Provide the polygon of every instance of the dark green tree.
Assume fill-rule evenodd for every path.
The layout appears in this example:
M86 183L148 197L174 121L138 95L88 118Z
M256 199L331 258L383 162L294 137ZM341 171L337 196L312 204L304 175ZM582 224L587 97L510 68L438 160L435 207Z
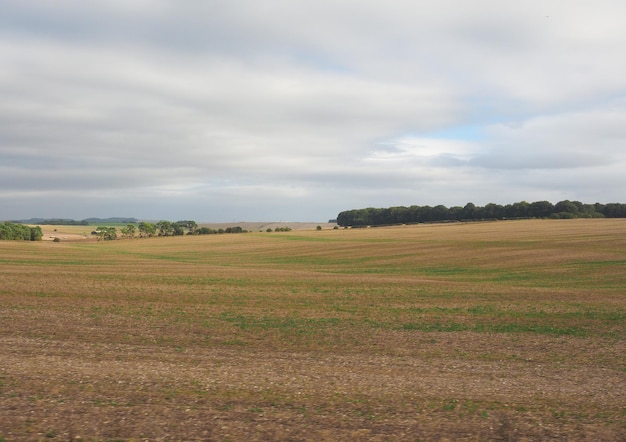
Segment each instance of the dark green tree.
M185 233L190 234L195 234L198 227L196 222L192 220L181 220L173 223L174 235L184 235Z
M554 205L547 201L538 201L530 204L529 211L530 211L529 215L536 218L548 218L554 211Z
M474 203L470 202L469 202L463 207L462 216L463 214L463 219L469 219L467 220L475 219L476 207Z
M602 213L608 218L626 218L626 204L614 203L609 203L604 206Z
M158 231L158 235L161 236L168 236L173 235L174 231L173 225L170 221L162 220L156 223L156 227Z
M554 207L554 212L560 214L564 213L568 213L575 216L579 214L579 206L573 202L568 200L564 200L557 203Z
M482 210L482 218L487 219L500 219L504 218L505 211L503 206L493 203L488 203Z

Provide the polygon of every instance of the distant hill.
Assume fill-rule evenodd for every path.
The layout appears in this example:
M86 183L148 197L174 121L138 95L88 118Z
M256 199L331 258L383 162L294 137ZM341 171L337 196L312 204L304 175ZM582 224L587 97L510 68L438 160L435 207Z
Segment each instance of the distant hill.
M128 224L135 223L139 222L139 220L135 218L119 217L111 217L109 218L89 218L85 219L90 225L95 224L118 223L124 223Z
M39 224L46 219L42 218L29 218L31 219L12 220L9 221L15 223L30 224Z
M15 223L40 225L91 225L102 224L117 223L124 224L137 223L138 219L130 217L111 217L109 218L89 218L79 221L71 219L64 219L52 218L48 219L44 218L33 218L11 221Z

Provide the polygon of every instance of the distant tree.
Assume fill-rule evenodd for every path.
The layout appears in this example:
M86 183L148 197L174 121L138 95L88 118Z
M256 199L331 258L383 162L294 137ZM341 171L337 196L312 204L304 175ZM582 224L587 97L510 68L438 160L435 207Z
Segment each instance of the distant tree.
M577 207L578 213L584 213L585 211L585 206L582 202L578 201L572 201L572 205L573 204Z
M557 213L569 213L573 215L577 215L579 213L579 209L582 205L575 204L574 202L568 200L564 200L557 203L554 207L554 211Z
M96 231L98 238L98 240L113 240L117 239L117 231L115 227L103 226L99 226L101 227L97 227Z
M216 230L206 227L202 227L195 230L195 232L193 233L201 235L212 234L216 234L217 232Z
M43 233L41 227L37 226L30 228L30 240L33 241L38 241L42 240L43 236Z
M433 209L431 206L427 205L426 206L422 206L417 208L416 212L417 216L417 221L420 222L431 222L435 220L433 216Z
M556 219L573 219L577 217L575 213L569 212L556 212L551 215L551 218Z
M143 221L139 223L138 228L139 231L141 236L145 236L150 237L156 234L156 228L154 224L147 222Z
M413 205L407 208L408 214L408 222L412 223L416 223L419 222L419 206Z
M244 229L240 226L236 226L232 227L227 227L224 231L224 233L243 233L244 231Z
M487 219L502 219L504 216L504 207L500 205L492 203L488 203L482 210L482 218Z
M40 226L31 227L20 223L5 222L0 224L0 240L17 240L36 241L41 240L43 235Z
M198 226L196 222L192 220L182 220L174 223L174 226L175 234L185 234L185 230L186 230L188 234L195 234L197 229L198 229ZM181 232L182 230L182 233L175 233L177 232Z
M129 224L120 230L123 236L129 238L133 238L135 234L136 230L136 226L133 224Z
M354 210L349 210L347 211L343 211L338 214L337 218L337 222L339 225L346 226L355 225L354 220L356 211Z
M172 223L172 234L175 236L180 236L185 234L185 227L177 223Z
M474 219L476 208L475 204L471 202L469 202L463 207L462 216L463 214L463 219L467 219L469 220Z
M45 225L88 225L88 222L86 220L78 221L71 219L46 219L38 221L38 224Z
M594 205L594 211L598 213L604 214L605 205L597 202Z
M530 205L525 201L520 201L522 202L517 202L510 205L505 206L505 216L508 218L526 218L530 217Z
M614 203L609 203L604 206L602 213L608 218L626 218L626 204Z
M158 235L161 236L168 236L173 235L174 231L173 224L168 221L162 220L156 223L156 227L158 231Z
M538 218L545 218L549 217L554 211L554 205L547 201L538 201L530 204L529 211L530 209L530 216Z
M449 208L449 214L451 219L456 220L462 220L463 218L463 208L459 206L454 206Z
M596 208L597 206L597 202L596 204L582 204L582 208L578 210L580 213L579 217L580 216L591 218L600 218L604 217L604 215L601 210L599 212Z
M449 213L448 209L446 206L442 205L438 205L434 207L433 206L432 212L433 220L438 221L450 220Z
M386 222L388 224L402 224L410 222L410 213L407 207L398 206L400 207L391 207L388 212L389 217Z
M494 203L490 203L483 207L477 206L470 202L463 207L457 206L448 209L441 204L434 207L413 205L409 207L402 207L353 209L339 213L337 220L338 226L349 227L372 226L390 224L436 222L440 221L465 219L472 220L488 219L543 218L614 217L626 217L626 204L615 203L605 204L584 204L578 201L571 201L565 200L554 205L547 201L539 201L530 203L523 201L503 206Z

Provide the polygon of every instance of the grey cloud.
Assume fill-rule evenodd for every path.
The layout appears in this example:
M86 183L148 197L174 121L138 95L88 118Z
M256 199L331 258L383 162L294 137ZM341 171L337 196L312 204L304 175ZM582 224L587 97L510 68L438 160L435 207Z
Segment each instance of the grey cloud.
M504 4L498 1L477 1L470 8L455 1L429 2L285 2L62 1L49 3L9 0L0 19L0 198L8 217L48 215L36 210L53 210L38 194L72 195L76 212L121 207L161 216L168 211L191 213L198 219L214 218L224 211L247 217L281 212L303 219L319 212L330 218L346 206L426 203L462 204L465 200L492 199L547 199L540 195L616 195L624 162L626 62L621 55L626 33L618 18L626 9L620 2L597 2L585 7L568 2ZM429 134L469 125L481 126L482 139L433 139Z
M622 148L626 140L626 107L619 103L616 109L590 109L584 112L572 112L549 116L541 116L530 119L521 126L511 127L504 125L496 125L488 129L491 139L484 153L473 161L474 165L493 168L556 169L579 168L591 168L599 166L614 165L626 161L626 154Z

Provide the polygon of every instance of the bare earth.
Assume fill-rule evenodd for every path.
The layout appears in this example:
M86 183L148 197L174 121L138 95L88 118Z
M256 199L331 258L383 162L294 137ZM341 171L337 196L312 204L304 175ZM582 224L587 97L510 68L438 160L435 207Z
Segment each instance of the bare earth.
M626 441L626 343L624 317L626 279L624 275L626 226L616 222L548 222L380 229L307 231L97 242L0 242L0 441L62 440L309 441L501 440L506 441L563 440Z
M624 428L594 424L590 416L573 422L564 415L561 422L557 416L565 403L567 410L615 410L624 405L623 375L600 367L555 367L531 359L515 363L490 361L478 363L447 356L435 358L362 354L317 354L215 349L178 352L147 346L93 345L69 343L42 343L32 339L6 338L1 341L4 368L0 372L5 382L0 425L7 440L35 440L53 435L62 440L88 438L115 440L132 437L153 440L560 440L623 440ZM446 335L440 345L469 350L502 346L501 340L486 337ZM528 356L539 356L555 342L529 342L528 351L515 347ZM398 346L401 336L385 336L384 345ZM413 341L428 340L426 336L412 336ZM472 398L465 400L441 400L441 398ZM558 345L581 344L572 340ZM419 353L421 344L411 346ZM476 407L487 410L476 414Z

